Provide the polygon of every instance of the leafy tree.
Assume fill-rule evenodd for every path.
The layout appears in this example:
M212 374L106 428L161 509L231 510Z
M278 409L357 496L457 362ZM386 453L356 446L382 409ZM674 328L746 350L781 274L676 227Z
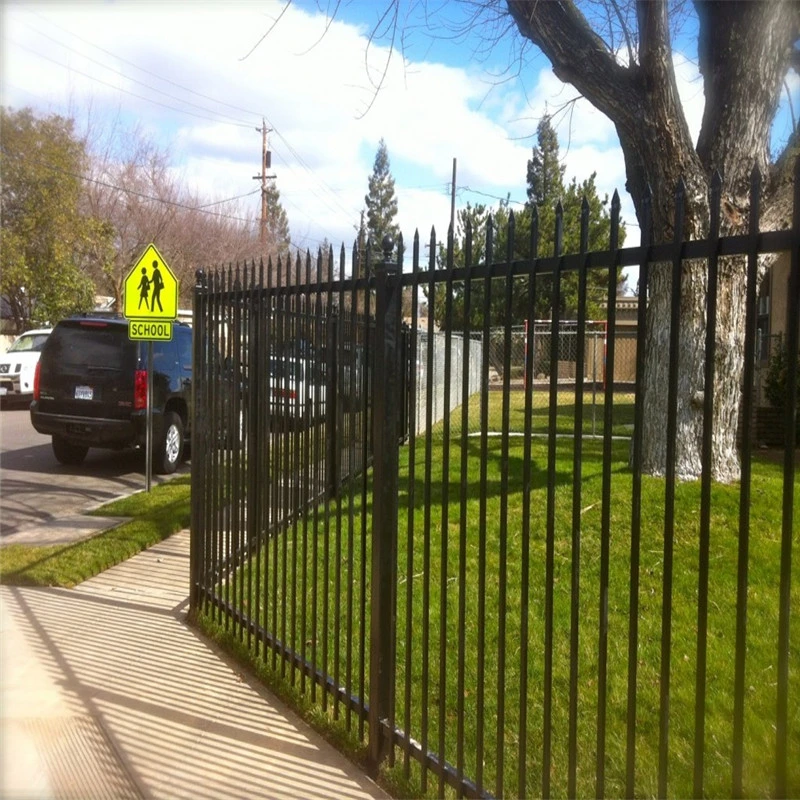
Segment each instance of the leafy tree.
M487 224L493 216L492 211L484 203L472 206L469 202L466 207L458 210L456 216L456 230L454 234L452 266L467 266L466 242L469 238L471 245L471 255L468 265L476 265L485 261ZM481 328L483 324L483 305L484 289L482 281L474 281L471 287L470 312L469 319L466 318L465 299L466 288L463 282L454 283L452 289L449 323L453 330L460 330ZM430 303L429 287L423 284L423 292L429 303L436 324L443 329L448 326L448 318L446 313L447 287L440 283L435 286L433 299ZM448 266L447 248L440 244L438 256L439 267Z
M580 248L582 207L585 200L588 206L588 250L607 248L609 243L610 217L607 197L600 198L595 184L596 172L580 183L574 177L566 187L563 181L565 166L560 163L558 138L547 115L540 121L537 132L538 146L534 148L528 164L527 175L528 184L526 209L517 221L519 243L522 257L528 257L529 236L533 207L537 209L540 236L539 243L539 254L550 254L554 252L555 215L558 202L562 202L563 238L563 253L579 252ZM608 275L607 270L592 270L587 277L587 318L604 318L606 314ZM578 276L573 272L562 277L560 289L559 319L575 319L578 315ZM535 314L539 319L551 318L553 280L543 276L536 288ZM624 279L620 268L616 276L617 287L621 285ZM620 244L624 243L625 235L624 225L620 225ZM517 313L523 311L524 305L520 304Z
M89 263L98 254L108 254L110 230L98 220L81 213L82 177L87 158L84 143L75 134L72 121L56 115L39 118L29 109L15 111L3 108L0 112L0 149L3 161L3 183L0 211L3 223L0 233L0 291L10 304L17 334L34 325L54 322L69 314L89 309L93 306L94 284L85 271Z
M372 172L368 180L368 193L365 197L366 211L366 232L372 243L371 256L373 265L382 259L382 240L387 235L396 243L399 237L399 227L395 220L398 209L394 179L391 173L388 151L384 139L381 138L376 154Z
M788 349L785 341L779 341L770 358L764 384L765 393L771 405L776 408L785 408L788 393L788 380L789 358ZM797 404L800 409L800 393L798 393ZM800 353L797 358L799 369L800 367Z

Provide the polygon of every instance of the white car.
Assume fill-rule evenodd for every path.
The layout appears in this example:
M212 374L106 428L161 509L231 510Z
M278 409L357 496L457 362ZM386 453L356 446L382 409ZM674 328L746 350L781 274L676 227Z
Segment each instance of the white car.
M312 361L298 360L294 358L279 358L273 357L270 361L269 368L271 411L274 416L291 418L297 421L311 422L324 416L326 390L324 378L320 373L319 365Z
M14 342L6 354L0 355L0 398L7 402L16 401L32 400L34 385L34 376L41 351L52 329L34 329L21 334Z

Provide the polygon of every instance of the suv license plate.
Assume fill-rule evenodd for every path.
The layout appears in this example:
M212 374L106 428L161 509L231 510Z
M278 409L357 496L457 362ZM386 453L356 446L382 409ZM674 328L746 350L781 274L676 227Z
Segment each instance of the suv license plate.
M75 386L74 398L77 400L93 400L93 388L89 386Z

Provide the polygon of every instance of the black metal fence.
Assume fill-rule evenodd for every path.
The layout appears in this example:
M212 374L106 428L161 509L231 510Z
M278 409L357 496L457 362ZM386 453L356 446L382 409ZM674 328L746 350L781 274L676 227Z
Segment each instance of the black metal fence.
M781 450L758 452L753 431L758 256L784 252L791 263L786 287L788 352L797 353L800 297L800 202L796 196L792 230L748 235L663 245L616 247L620 204L614 202L609 250L513 259L514 222L507 232L508 251L495 256L489 228L486 263L437 266L434 232L425 269L418 239L385 254L368 277L352 278L357 265L375 263L375 252L327 254L251 269L199 274L195 297L195 416L192 473L192 607L236 634L262 660L367 745L373 764L386 762L424 794L465 796L793 795L800 792L800 660L799 585L791 580L795 548L797 364L788 359ZM712 277L721 256L745 258L747 290L740 433L741 481L731 486L711 483L712 366L706 369L702 478L684 483L642 474L643 371L649 274L653 263L670 262L678 299L683 259L704 259ZM609 272L608 323L613 331L617 267L639 266L640 282L635 384L621 389L608 379L587 411L587 341L584 280L591 269ZM491 330L492 298L527 297L529 321L541 279L555 295L567 274L578 273L581 299L573 345L576 368L566 389L552 368L544 385L536 380L534 326L529 325L521 379L511 367L520 321L508 315L501 333ZM716 291L710 290L706 349L714 364ZM676 431L676 371L671 371L666 429ZM549 363L559 362L559 319L553 315ZM421 325L421 303L432 311L437 290L443 300L437 326L432 312ZM614 375L615 337L607 337L604 368ZM402 294L410 293L410 318L401 323ZM679 302L673 302L671 326L677 341ZM455 303L461 305L460 330L452 330ZM712 214L719 216L718 190L711 197ZM530 252L538 252L534 225Z

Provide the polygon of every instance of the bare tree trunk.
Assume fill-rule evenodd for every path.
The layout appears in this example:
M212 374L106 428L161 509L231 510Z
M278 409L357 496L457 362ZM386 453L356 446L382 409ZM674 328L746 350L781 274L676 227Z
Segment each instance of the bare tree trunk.
M619 63L614 47L604 42L573 3L506 0L509 12L522 35L538 46L548 57L558 78L571 83L615 124L626 161L627 187L642 221L642 199L648 186L652 193L652 232L655 243L674 238L675 188L680 178L686 183L684 239L705 238L709 230L708 186L715 169L721 173L724 185L721 235L740 232L747 223L749 174L755 165L767 176L769 168L769 133L783 79L794 56L792 46L800 25L800 4L779 0L770 3L706 2L696 4L699 22L698 51L707 103L697 149L692 142L677 92L671 49L667 0L642 0L636 4L637 36L621 16L630 63ZM745 269L742 259L719 264L711 473L716 480L728 482L739 478L739 465L736 441L743 366ZM699 477L701 469L708 264L688 261L681 266L680 310L678 323L675 473L680 480ZM645 347L643 452L645 471L658 475L667 473L667 430L672 282L671 264L651 266Z
M739 476L737 436L743 369L745 288L744 279L744 262L740 259L726 259L719 264L712 424L714 432L711 457L712 477L722 482L736 481ZM703 431L705 344L707 317L708 268L705 261L691 261L682 265L677 378L675 473L679 480L694 479L700 475ZM660 264L653 267L645 342L646 352L644 380L643 469L652 475L664 475L666 470L672 279L670 264Z
M746 259L720 259L719 266L715 346L714 399L712 422L714 434L712 439L711 468L713 479L725 483L736 481L740 476L738 441L740 402L743 390L744 360L746 277Z

